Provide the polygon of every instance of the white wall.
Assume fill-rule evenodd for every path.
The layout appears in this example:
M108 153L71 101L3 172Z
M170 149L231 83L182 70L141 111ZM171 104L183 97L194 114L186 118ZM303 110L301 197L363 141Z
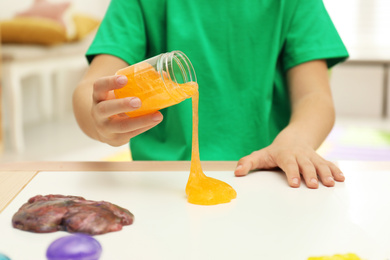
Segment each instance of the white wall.
M334 96L336 111L339 116L356 117L369 117L380 118L385 117L390 118L390 94L386 94L387 92L385 84L387 76L387 71L390 66L390 18L389 14L390 8L390 0L324 0L325 5L350 54L350 61L334 67L331 80L332 90Z
M389 32L390 24L390 18L389 14L390 8L390 0L323 0L331 17L348 48L363 47L390 48L390 36Z

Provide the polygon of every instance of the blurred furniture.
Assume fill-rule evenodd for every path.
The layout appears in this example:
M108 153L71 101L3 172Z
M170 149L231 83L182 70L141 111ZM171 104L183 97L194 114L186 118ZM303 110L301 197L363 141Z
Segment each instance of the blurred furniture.
M353 48L348 48L351 57L346 62L335 67L332 71L331 83L337 115L351 117L380 118L390 119L390 48L364 48L364 46L360 46Z
M93 35L81 41L52 46L27 45L23 44L3 44L2 49L3 71L3 85L7 106L5 110L9 123L9 131L11 144L14 150L20 153L25 149L23 131L23 117L22 110L23 106L22 93L23 89L22 82L23 78L28 76L35 75L40 78L39 94L41 98L40 103L40 111L45 118L51 118L53 115L53 105L57 106L56 110L62 112L64 107L63 92L68 86L64 85L63 73L71 69L87 68L87 62L84 56L86 50L91 42ZM55 86L56 91L53 91Z

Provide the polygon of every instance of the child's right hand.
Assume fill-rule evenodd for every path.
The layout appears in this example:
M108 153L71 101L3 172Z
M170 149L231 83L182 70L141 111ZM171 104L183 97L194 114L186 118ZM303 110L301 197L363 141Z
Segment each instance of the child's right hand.
M102 142L106 143L113 146L120 146L128 143L130 139L150 129L160 123L163 118L162 114L158 112L148 115L131 118L124 113L135 110L141 107L141 100L136 97L129 97L118 99L115 98L113 89L118 89L126 85L128 79L124 76L116 75L101 78L95 81L93 86L91 115L94 126L97 133L97 139Z

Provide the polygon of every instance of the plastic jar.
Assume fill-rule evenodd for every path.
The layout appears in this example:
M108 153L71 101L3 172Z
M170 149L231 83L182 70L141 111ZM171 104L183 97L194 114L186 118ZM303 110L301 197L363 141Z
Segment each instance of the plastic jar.
M164 53L143 61L117 71L115 75L125 75L129 81L123 88L114 90L116 98L133 97L139 97L142 103L141 107L137 110L125 113L130 117L134 117L152 113L162 109L179 103L195 94L198 90L198 86L194 69L188 57L182 51L171 51L173 52Z

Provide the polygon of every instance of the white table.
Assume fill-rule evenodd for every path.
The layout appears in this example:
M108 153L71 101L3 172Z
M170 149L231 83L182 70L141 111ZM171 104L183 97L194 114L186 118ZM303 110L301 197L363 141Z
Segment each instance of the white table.
M27 199L38 194L78 195L93 200L105 200L129 209L135 216L134 225L124 227L122 231L96 236L103 248L102 260L113 259L256 259L287 260L306 259L310 256L327 255L352 252L367 260L381 260L390 259L390 167L390 162L338 162L346 177L346 181L330 189L321 185L317 190L309 189L304 186L298 189L289 188L282 172L272 171L254 172L245 177L233 177L234 162L202 162L206 175L220 179L232 185L238 193L237 199L227 204L212 206L198 206L187 203L184 190L189 171L189 162L143 162L113 163L106 162L82 163L36 163L0 165L0 177L12 171L15 175L13 179L8 178L8 183L14 183L21 173L27 186L18 193L0 215L0 252L7 254L13 259L44 259L45 251L51 242L67 233L36 234L13 229L11 225L11 217ZM0 184L0 199L3 195L1 191L6 183Z

